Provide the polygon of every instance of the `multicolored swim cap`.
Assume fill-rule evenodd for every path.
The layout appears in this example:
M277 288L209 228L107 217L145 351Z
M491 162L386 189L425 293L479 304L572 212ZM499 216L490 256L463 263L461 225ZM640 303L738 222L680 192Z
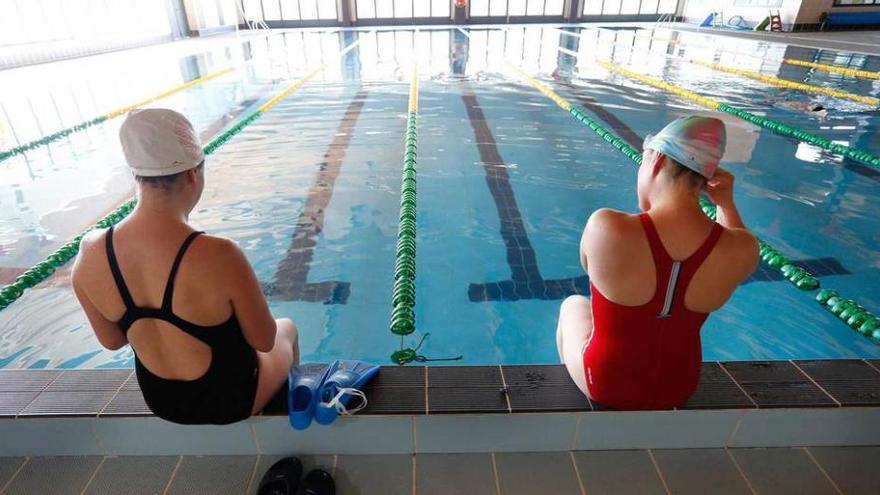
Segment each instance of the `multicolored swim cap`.
M675 120L667 125L656 135L648 135L644 142L644 148L653 150L669 157L686 167L698 173L707 178L712 178L724 153L726 144L726 129L723 121L716 118L697 116L687 116Z

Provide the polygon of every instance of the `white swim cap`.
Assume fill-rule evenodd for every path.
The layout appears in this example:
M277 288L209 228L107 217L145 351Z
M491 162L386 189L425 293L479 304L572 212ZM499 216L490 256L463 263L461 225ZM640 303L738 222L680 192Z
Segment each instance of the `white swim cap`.
M168 109L143 109L130 111L120 129L120 140L127 163L135 175L146 177L168 176L194 168L203 162L204 156L199 140L191 123L181 113Z
M645 140L644 147L661 153L669 157L706 178L711 179L718 167L726 147L726 131L724 122L716 118L697 116L690 116L677 119L666 126L655 136L648 135Z

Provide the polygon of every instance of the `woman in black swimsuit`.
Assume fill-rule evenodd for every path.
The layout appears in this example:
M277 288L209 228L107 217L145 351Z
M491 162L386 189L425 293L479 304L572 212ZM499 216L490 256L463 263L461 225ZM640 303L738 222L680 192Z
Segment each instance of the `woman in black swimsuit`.
M71 277L74 289L101 345L112 350L130 344L134 350L136 375L146 403L158 417L184 424L224 424L240 421L261 410L286 382L288 368L299 361L296 327L290 319L273 320L259 284L243 253L232 241L194 231L186 222L204 187L204 157L193 128L186 118L171 110L149 109L131 112L121 127L120 136L126 159L138 183L138 205L128 219L105 231L94 231L85 237Z

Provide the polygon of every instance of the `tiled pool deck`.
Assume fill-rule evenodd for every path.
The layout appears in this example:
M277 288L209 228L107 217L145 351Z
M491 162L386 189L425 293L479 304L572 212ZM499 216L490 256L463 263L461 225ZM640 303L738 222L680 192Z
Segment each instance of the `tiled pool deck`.
M179 426L154 418L143 401L132 370L0 371L0 456L85 455L277 455L295 452L311 454L387 454L645 449L780 447L843 445L880 445L880 363L861 360L796 361L704 363L699 389L685 407L672 411L625 412L608 410L583 398L562 366L384 367L366 389L370 405L356 417L342 418L329 427L314 425L303 433L290 430L285 413L284 397L279 395L260 417L229 426Z
M814 447L806 448L744 449L639 450L602 451L391 455L358 456L346 455L301 456L305 469L320 467L334 474L339 495L447 495L456 494L481 495L551 494L555 495L618 494L660 495L667 494L868 494L880 492L880 474L874 460L880 456L880 447ZM184 494L255 494L261 476L280 456L210 456L104 457L100 456L0 458L0 492L4 495L48 493L63 495Z

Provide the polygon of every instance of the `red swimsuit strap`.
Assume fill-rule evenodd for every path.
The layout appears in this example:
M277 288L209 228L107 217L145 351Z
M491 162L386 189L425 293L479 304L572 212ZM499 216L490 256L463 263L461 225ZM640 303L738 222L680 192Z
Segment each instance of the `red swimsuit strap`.
M723 233L724 229L720 224L714 223L712 230L701 246L690 256L686 259L682 261L682 267L679 278L680 286L686 288L697 271L715 247Z
M663 289L668 285L671 268L675 260L668 253L650 216L646 213L641 213L639 217L646 235L655 265L657 289L653 301L662 300L665 295ZM709 235L695 252L685 260L681 260L681 268L676 286L686 290L696 272L714 248L724 230L720 224L715 223ZM683 306L683 297L677 299Z

